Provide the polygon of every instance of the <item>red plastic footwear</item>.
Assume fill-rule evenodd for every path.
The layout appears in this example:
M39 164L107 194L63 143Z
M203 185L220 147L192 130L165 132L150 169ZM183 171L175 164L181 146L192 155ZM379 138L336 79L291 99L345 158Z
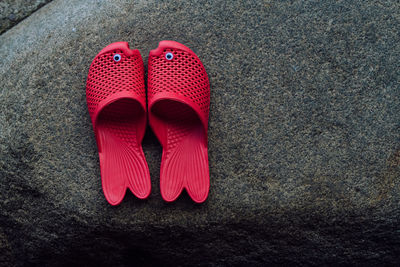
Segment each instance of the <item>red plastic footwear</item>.
M117 42L105 47L95 58L90 66L86 88L87 103L96 137L100 161L103 192L108 202L112 205L118 205L122 200L128 187L139 198L143 199L149 196L151 189L150 175L141 144L146 128L146 100L144 82L144 66L139 50L130 50L127 42Z
M161 193L164 200L169 202L175 200L180 194L184 187L192 199L198 203L204 202L208 196L209 188L209 177L207 133L210 98L210 89L208 77L203 65L195 53L182 44L172 41L161 41L157 49L150 51L148 66L148 95L149 123L163 147L160 180Z

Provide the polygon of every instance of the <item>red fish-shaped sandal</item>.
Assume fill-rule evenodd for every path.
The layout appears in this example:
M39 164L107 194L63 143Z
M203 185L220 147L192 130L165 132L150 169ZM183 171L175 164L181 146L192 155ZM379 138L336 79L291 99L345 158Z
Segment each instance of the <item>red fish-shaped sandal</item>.
M209 175L207 133L210 99L210 88L207 74L202 63L193 51L178 42L170 41L161 41L157 49L150 51L148 66L148 98L149 122L163 148L160 178L161 193L164 200L169 202L175 200L185 187L191 199L198 203L204 202L208 195L210 182Z
M141 144L146 128L146 99L144 83L144 67L142 58L138 50L131 50L127 42L117 42L105 47L95 58L90 66L86 88L87 103L95 134L98 148L103 191L108 202L112 205L118 205L124 197L127 187L138 197L143 199L149 196L151 189L149 170L144 155Z

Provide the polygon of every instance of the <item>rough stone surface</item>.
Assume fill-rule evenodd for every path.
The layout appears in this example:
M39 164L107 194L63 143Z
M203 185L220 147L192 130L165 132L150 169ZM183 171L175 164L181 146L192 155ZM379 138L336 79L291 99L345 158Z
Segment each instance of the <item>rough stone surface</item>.
M397 1L126 1L61 1L55 0L0 36L0 265L72 266L77 265L196 265L289 264L293 265L366 264L397 264L400 255L400 5ZM99 50L111 42L124 40L141 51L145 61L149 52L162 39L171 39L184 43L195 51L203 62L211 82L211 109L209 131L211 190L207 203L195 206L185 194L173 204L162 202L159 190L159 172L161 148L153 134L148 130L143 145L150 168L153 190L149 200L140 201L128 193L120 207L110 207L102 195L97 150L85 101L85 82L90 63Z
M2 0L0 3L0 34L1 34L28 16L47 3L52 0Z

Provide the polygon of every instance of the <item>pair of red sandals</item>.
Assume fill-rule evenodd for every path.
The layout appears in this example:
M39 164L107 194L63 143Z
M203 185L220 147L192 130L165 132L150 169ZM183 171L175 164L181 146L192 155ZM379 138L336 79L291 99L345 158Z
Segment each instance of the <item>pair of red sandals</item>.
M206 200L209 190L209 177L207 135L210 98L210 89L208 77L203 65L194 52L180 43L172 41L161 41L157 49L150 51L148 62L147 102L144 78L144 65L139 51L130 49L127 42L117 42L105 47L95 58L90 66L86 88L87 103L94 129L99 153L102 184L105 197L111 205L118 205L124 197L127 187L140 199L146 199L152 190L149 170L141 145L146 130L147 120L163 148L160 176L160 187L163 200L170 202L176 200L184 188L195 202L200 203Z

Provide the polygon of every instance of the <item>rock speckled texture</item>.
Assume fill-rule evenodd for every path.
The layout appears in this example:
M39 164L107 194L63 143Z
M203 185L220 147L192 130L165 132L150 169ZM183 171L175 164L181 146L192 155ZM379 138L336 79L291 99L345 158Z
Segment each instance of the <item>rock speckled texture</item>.
M54 0L0 36L0 260L2 265L36 265L40 266L103 265L121 266L138 265L250 265L281 264L310 265L333 264L397 264L400 256L400 7L399 1L132 1L62 1ZM159 190L159 172L161 148L153 134L148 130L143 145L151 173L153 190L149 200L141 201L128 194L118 208L108 205L101 190L99 164L95 141L85 101L85 83L90 63L101 48L114 41L128 41L132 47L140 49L146 63L148 52L164 39L176 40L193 49L204 63L211 82L211 109L209 131L209 146L211 189L207 202L196 206L185 194L173 204L163 203Z
M1 34L28 16L47 3L52 0L2 0L0 3L0 34Z

